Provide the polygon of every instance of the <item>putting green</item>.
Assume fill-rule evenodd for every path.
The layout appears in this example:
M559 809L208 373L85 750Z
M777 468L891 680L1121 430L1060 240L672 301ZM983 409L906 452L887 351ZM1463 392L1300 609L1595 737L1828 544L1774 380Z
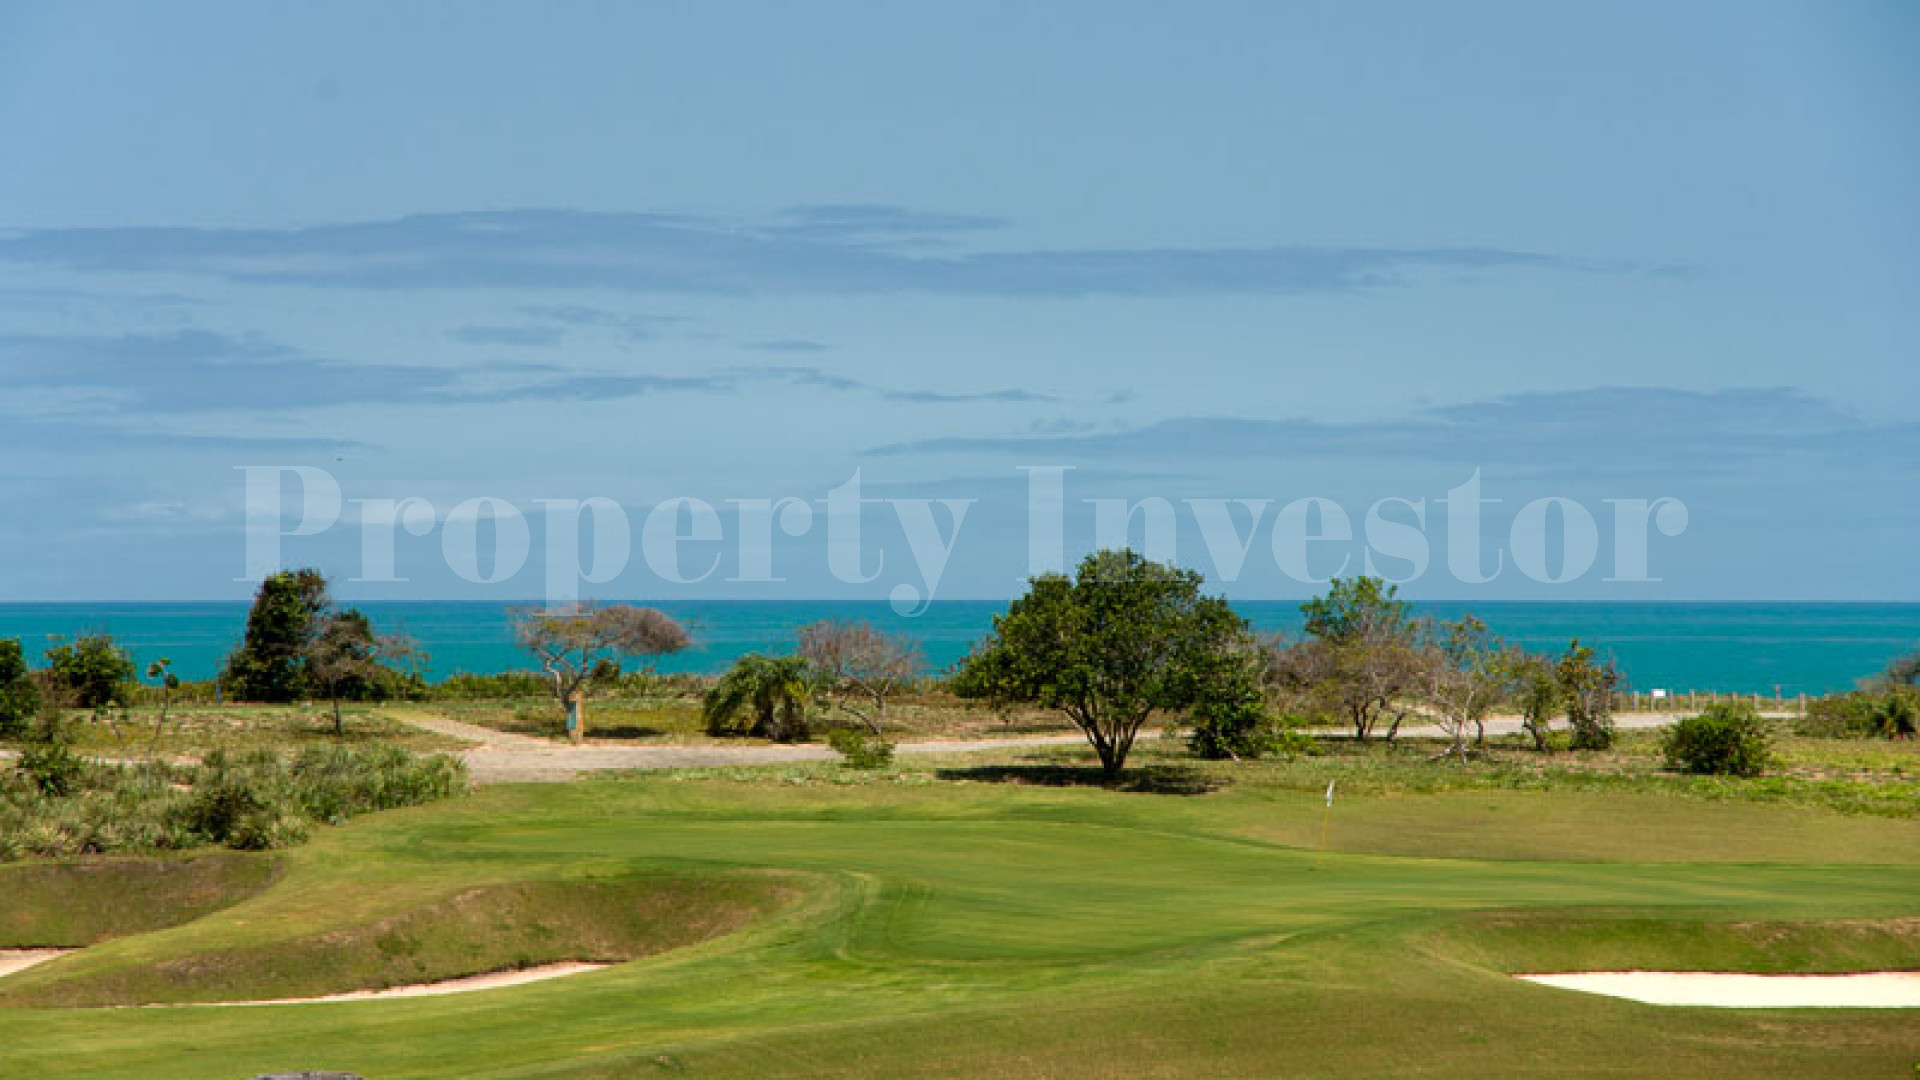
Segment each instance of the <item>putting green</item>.
M1540 859L1541 832L1563 828L1553 792L1353 799L1338 808L1335 849L1323 857L1286 842L1313 834L1318 800L1238 789L1192 797L949 783L794 786L771 774L760 782L648 777L492 789L458 802L372 816L289 853L270 888L187 924L104 943L8 978L0 996L57 995L62 984L148 988L147 974L238 951L261 957L442 903L464 891L525 883L778 880L782 895L732 933L568 979L450 997L198 1011L187 1024L177 1011L0 1007L0 1077L218 1078L302 1067L357 1071L375 1080L643 1076L1424 1076L1902 1076L1920 1056L1920 1026L1910 1014L1846 1010L1725 1012L1655 1007L1525 984L1507 972L1652 966L1725 971L1785 940L1795 970L1920 967L1920 898L1920 846L1902 851L1913 824L1760 806L1714 807L1716 829L1692 837L1671 827L1695 803L1583 795L1583 836L1570 861ZM1403 851L1411 821L1419 821L1422 855ZM1807 836L1825 836L1825 860L1808 859ZM1631 861L1639 835L1659 861ZM261 990L283 976L260 965Z

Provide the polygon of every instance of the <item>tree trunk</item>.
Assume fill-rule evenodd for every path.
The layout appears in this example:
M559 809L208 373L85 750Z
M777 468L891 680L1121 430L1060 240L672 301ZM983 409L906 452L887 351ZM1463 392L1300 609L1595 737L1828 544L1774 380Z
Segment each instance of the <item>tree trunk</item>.
M334 721L334 734L338 737L344 736L344 726L339 696L335 695L332 699L332 706Z

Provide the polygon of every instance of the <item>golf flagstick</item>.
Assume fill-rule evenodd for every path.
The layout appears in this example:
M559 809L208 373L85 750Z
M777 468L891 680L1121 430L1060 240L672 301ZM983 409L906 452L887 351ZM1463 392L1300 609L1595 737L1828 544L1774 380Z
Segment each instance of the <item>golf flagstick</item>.
M1330 780L1325 793L1325 807L1323 811L1323 821L1319 845L1316 857L1316 869L1320 869L1323 865L1327 838L1327 831L1334 794L1334 781Z

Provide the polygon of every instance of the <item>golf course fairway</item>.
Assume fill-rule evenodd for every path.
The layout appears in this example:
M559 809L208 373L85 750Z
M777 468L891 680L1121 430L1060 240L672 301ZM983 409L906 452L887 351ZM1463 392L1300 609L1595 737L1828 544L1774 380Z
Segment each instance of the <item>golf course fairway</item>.
M99 940L0 940L0 948L88 946L0 980L0 1077L213 1080L295 1069L343 1069L377 1080L610 1080L617 1077L1454 1077L1551 1076L1908 1077L1920 1053L1920 1016L1910 1011L1663 1008L1525 983L1512 972L1634 969L1826 972L1920 968L1920 821L1658 796L1505 791L1349 798L1336 807L1327 852L1314 851L1323 805L1311 794L1232 786L1199 796L885 778L843 785L768 771L760 777L631 776L488 788L469 798L370 816L270 858L272 882L164 929L127 893L124 934ZM554 981L444 997L221 1009L101 1007L297 996L548 963L628 960ZM8 873L0 868L0 901L24 904ZM1690 833L1683 823L1700 812L1714 827Z

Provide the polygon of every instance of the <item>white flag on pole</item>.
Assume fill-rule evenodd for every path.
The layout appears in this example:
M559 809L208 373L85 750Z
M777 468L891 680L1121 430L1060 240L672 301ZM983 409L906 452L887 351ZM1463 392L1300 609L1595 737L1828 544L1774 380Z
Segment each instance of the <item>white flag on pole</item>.
M1329 808L1333 805L1334 789L1334 781L1330 780L1325 794L1326 804Z

